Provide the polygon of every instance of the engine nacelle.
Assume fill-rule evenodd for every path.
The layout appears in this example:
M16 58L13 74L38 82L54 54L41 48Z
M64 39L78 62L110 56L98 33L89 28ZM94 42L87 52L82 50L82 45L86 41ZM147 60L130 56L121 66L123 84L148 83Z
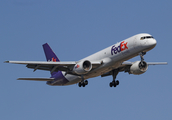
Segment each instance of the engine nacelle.
M78 63L74 66L73 70L75 73L80 75L88 73L92 68L92 65L90 61L86 60L84 61L82 61Z
M137 61L135 62L134 62L130 68L130 73L136 75L138 75L142 74L147 71L148 67L148 65L145 61L141 62L142 61Z

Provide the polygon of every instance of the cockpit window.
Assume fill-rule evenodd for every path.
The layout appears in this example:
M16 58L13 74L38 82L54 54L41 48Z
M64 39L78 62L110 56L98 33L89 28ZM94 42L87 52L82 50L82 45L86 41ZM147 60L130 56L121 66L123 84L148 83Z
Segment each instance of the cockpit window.
M140 40L149 39L154 37L152 36L143 36L145 37L141 37Z

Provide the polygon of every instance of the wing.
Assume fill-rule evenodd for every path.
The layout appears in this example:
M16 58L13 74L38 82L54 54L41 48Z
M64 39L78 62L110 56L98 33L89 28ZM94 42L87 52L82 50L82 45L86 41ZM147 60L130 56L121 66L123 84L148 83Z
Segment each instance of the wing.
M5 63L21 64L27 65L25 66L28 68L34 69L35 72L37 69L42 70L51 71L52 74L52 72L63 71L70 72L73 68L78 62L77 61L73 61L59 62L52 62L36 61L5 61ZM98 61L95 61L91 62L93 66L93 68L95 68L102 64L102 63Z
M166 62L147 62L148 65L165 65L169 63Z
M131 66L131 64L132 66L134 62L124 61L119 68L119 71L122 72L122 71L129 72L129 70ZM166 62L147 62L148 65L165 65L168 63Z
M165 65L169 63L166 62L147 62L148 65ZM121 64L125 66L126 65L132 65L134 62L125 61Z
M27 69L28 68L34 69L34 71L38 70L36 69L43 70L51 71L51 73L57 71L66 71L70 69L70 67L74 66L76 63L77 62L52 62L36 61L5 61L5 63L11 63L18 64L22 64L26 65Z
M122 71L126 72L129 72L130 70L131 64L132 66L134 62L125 61L117 68L119 72L124 72ZM166 62L147 62L148 65L165 65L169 63ZM112 71L106 73L102 75L100 76L103 77L107 76L112 75Z

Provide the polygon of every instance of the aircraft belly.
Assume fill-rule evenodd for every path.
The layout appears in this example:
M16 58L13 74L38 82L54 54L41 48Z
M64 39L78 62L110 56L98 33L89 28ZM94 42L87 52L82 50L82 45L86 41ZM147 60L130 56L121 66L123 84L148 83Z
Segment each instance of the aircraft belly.
M73 75L69 74L68 74L64 77L66 77L66 80L67 78L69 82L64 85L67 85L75 84L81 81L82 80L80 76Z
M115 62L111 62L100 67L96 69L95 69L86 75L85 76L86 79L99 76L112 70L117 68L121 65L122 61L113 61Z

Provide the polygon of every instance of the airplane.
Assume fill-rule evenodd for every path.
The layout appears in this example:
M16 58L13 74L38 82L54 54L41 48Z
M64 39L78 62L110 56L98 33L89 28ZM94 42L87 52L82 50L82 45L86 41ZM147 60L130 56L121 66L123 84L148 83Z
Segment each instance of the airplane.
M39 70L43 70L50 71L52 77L48 78L19 78L16 80L29 80L42 81L46 81L46 84L53 86L63 86L75 84L78 84L79 87L84 87L89 84L87 79L99 76L103 77L107 76L112 75L113 79L109 84L110 87L115 87L119 84L119 80L115 80L119 72L126 72L130 74L139 75L145 73L147 70L149 65L164 65L168 63L166 62L145 62L144 60L144 56L145 54L156 46L157 42L154 38L154 37L149 34L145 33L141 33L133 36L129 38L115 44L100 51L89 56L78 61L67 61L61 62L59 59L48 44L48 43L43 44L43 47L46 58L47 61L5 61L5 63L24 64L28 68L34 69L33 71ZM137 56L139 55L141 59L141 60L133 62L125 61Z

